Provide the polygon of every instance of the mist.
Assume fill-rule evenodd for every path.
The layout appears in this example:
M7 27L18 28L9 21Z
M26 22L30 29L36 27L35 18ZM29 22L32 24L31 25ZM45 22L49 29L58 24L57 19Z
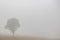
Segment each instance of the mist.
M55 38L59 38L60 36L59 31L60 33L60 13L59 15L60 11L60 7L58 6L60 6L59 2L60 2L59 0L0 0L0 34L3 35L12 35L10 31L4 28L4 27L6 24L8 19L11 18L18 18L21 26L15 33L16 36L25 36L38 37L42 37Z

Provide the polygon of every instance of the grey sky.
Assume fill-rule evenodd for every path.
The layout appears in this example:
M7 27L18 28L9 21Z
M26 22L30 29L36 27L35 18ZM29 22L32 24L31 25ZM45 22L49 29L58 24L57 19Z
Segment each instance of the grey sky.
M59 13L59 8L58 4L59 6L58 1L60 0L0 0L0 34L10 35L10 32L8 30L4 29L4 27L6 24L8 19L10 18L14 18L14 17L19 19L21 25L20 29L19 27L15 34L17 35L26 36L33 36L36 37L34 36L39 37L51 37L51 38L55 37L59 37L59 30L60 26L59 28L60 24L59 25L60 21L59 16L60 18Z

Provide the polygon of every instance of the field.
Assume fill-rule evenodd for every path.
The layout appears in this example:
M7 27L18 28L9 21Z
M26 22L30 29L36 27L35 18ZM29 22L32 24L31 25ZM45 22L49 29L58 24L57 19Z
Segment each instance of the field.
M4 36L0 36L0 40L60 40L60 39L54 39L42 38L37 38L25 37L19 37L7 36L2 37Z

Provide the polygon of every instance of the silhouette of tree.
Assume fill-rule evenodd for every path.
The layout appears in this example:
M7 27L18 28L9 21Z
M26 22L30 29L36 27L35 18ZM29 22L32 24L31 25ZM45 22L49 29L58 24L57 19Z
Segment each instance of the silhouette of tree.
M16 31L18 27L20 27L19 21L15 18L10 18L12 19L8 19L7 24L5 27L5 28L10 30L12 33L14 37L14 32Z

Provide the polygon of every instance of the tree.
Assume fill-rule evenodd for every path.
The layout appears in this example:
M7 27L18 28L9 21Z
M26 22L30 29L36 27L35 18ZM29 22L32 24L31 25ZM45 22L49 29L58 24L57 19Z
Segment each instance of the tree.
M20 25L18 19L14 18L10 18L9 20L8 18L7 25L6 24L5 28L10 30L12 33L14 37L14 32L16 31L19 26L20 28Z

